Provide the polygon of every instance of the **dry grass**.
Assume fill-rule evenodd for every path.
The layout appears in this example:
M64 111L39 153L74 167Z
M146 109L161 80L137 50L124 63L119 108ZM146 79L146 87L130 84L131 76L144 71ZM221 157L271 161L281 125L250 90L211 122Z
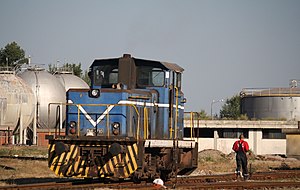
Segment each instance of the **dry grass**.
M48 168L47 161L39 160L28 160L14 159L0 158L0 185L6 185L10 184L23 183L43 178L46 180L50 178L56 178L55 174ZM24 156L47 157L47 147L27 146L0 146L0 155L3 156L15 156L13 155Z
M15 155L22 156L35 156L46 157L47 155L47 147L31 146L14 146L11 145L7 146L0 146L0 156L4 156L2 155L9 156Z
M204 150L198 154L199 166L197 170L192 174L214 174L229 173L233 173L236 167L235 154L233 153L226 155L216 150ZM275 169L300 168L300 160L292 159L281 158L280 156L258 156L252 155L248 157L248 167L251 172L263 172L270 171Z

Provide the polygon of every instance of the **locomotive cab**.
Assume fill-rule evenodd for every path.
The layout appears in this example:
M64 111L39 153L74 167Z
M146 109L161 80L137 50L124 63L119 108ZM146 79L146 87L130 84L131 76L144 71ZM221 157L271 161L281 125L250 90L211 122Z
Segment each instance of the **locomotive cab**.
M197 142L183 140L183 112L185 99L181 89L181 77L183 69L176 64L135 58L125 54L122 58L102 59L96 59L90 67L89 75L91 79L91 89L70 89L67 93L67 107L65 135L57 134L55 138L49 140L49 166L58 176L83 177L92 177L116 179L132 178L137 179L151 179L155 177L170 178L178 174L183 174L194 170L197 165Z

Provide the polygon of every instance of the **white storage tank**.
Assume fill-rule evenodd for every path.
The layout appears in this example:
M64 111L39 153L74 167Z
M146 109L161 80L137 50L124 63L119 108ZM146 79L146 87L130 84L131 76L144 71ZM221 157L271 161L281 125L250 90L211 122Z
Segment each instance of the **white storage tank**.
M51 116L48 124L48 107L49 103L66 103L66 95L65 90L61 83L51 74L44 69L39 67L29 67L23 72L18 75L29 85L33 92L36 98L37 108L37 122L39 128L55 128L59 123L59 116L62 115L61 121L65 121L65 107L63 104L61 114L58 105L52 106L50 110Z
M247 114L248 118L279 120L293 120L300 121L300 88L294 87L289 88L263 88L259 89L255 88L247 89L243 89L241 92L241 114Z
M27 127L32 123L34 116L35 97L31 89L20 77L16 76L14 71L4 70L6 71L0 71L0 90L1 88L0 95L0 127L9 127L12 131L19 123L22 117L22 121L23 129Z
M66 93L69 89L88 89L89 87L87 83L83 80L69 71L57 71L54 75L61 83L65 88Z

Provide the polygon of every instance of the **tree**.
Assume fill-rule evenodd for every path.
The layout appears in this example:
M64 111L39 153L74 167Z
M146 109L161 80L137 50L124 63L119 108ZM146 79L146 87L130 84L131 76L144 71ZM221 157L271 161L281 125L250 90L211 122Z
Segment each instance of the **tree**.
M226 100L225 104L222 107L220 111L220 116L221 118L236 119L240 118L241 114L240 109L241 100L239 95L236 95L231 98Z
M90 79L88 75L88 71L86 69L83 74L83 70L81 68L81 63L77 64L71 64L67 63L65 64L59 68L55 65L49 64L48 67L48 71L52 74L60 70L66 71L70 71L74 73L73 74L79 77L85 81L89 86L91 83Z
M210 119L210 116L204 111L206 110L202 110L199 112L186 112L184 116L185 116L185 119L190 119L192 115L192 118L197 120L199 119L206 120Z
M210 118L210 116L204 111L206 110L201 110L198 114L200 119L204 119L205 120Z
M63 66L58 68L56 65L49 64L48 67L48 71L52 74L53 74L58 71L68 71L72 72L75 75L79 77L81 77L82 74L81 63L77 64L72 63L74 64L65 63Z
M65 66L66 67L72 68L73 74L79 77L83 76L82 75L81 63L77 64L70 64L66 63Z
M84 73L81 78L90 86L91 85L91 81L90 78L88 74L88 70L85 70Z
M2 47L0 50L0 65L3 66L8 66L15 67L16 65L20 65L26 63L28 63L28 59L26 58L25 57L25 52L16 42L12 42L12 43L7 44L4 49Z

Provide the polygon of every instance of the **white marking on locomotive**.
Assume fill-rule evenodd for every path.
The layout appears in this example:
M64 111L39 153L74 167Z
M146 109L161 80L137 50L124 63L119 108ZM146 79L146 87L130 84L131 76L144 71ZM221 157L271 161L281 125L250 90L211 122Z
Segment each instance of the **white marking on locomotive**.
M161 148L162 147L173 147L174 145L179 148L194 148L196 143L195 141L181 140L176 141L170 140L158 140L146 139L144 147L157 147Z
M104 119L106 115L110 113L110 112L115 106L116 105L112 105L108 106L106 110L98 117L96 121L94 121L91 117L81 105L76 105L80 110L86 118L92 125L94 128L98 124ZM131 101L125 100L121 100L116 104L124 105L128 104L129 105L136 105L141 106L152 107L157 106L161 108L168 108L169 106L169 104L151 103L145 102ZM178 105L179 110L180 109L184 109L184 106ZM73 103L73 101L72 100L68 100L68 103ZM173 108L176 108L176 105L173 105Z
M89 122L95 127L96 125L96 123L91 117L85 110L81 105L76 105L84 115ZM72 103L73 105L73 101L72 100L68 100L68 103Z

